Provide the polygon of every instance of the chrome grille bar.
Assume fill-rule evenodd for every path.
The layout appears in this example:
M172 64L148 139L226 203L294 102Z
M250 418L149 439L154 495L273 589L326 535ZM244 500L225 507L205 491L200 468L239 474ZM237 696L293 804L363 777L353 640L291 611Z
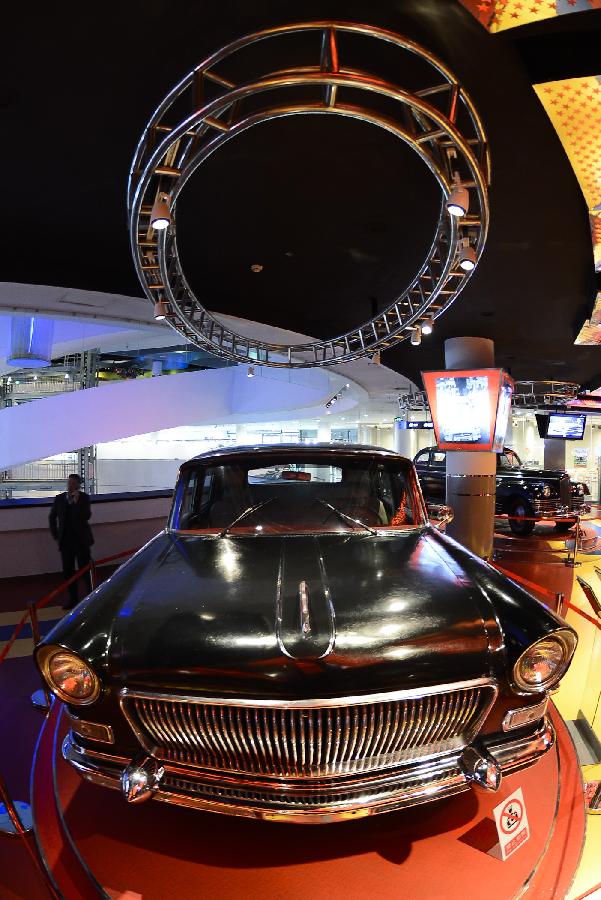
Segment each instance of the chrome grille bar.
M488 680L481 679L461 687L443 686L437 691L430 689L422 696L404 696L402 692L370 698L347 698L352 702L336 701L307 701L304 707L298 701L280 706L209 698L154 695L124 690L121 707L144 747L161 759L203 768L278 777L314 777L377 770L415 758L452 751L471 742L496 697L496 686Z

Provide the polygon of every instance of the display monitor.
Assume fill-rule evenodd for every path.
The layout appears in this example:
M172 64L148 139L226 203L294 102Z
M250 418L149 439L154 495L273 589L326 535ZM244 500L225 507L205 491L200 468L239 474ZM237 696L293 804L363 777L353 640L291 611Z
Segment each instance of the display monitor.
M586 416L583 414L563 414L551 413L548 417L548 421L546 437L551 438L567 440L582 440L584 436L584 432L586 423Z
M424 383L432 416L438 448L446 450L465 450L502 452L510 412L513 387L513 380L501 369L470 370L431 372L422 373Z

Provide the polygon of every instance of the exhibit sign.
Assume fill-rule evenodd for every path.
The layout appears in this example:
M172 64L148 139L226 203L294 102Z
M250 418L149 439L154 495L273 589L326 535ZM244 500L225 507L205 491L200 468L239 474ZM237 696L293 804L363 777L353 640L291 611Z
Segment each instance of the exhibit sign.
M496 806L493 810L498 835L501 858L505 860L527 841L530 835L529 826L522 789L518 789Z
M513 380L501 369L481 369L477 370L450 370L421 373L432 417L437 444L441 450L502 452L507 428L513 390Z
M431 421L411 421L397 420L397 427L401 430L432 430L434 427L434 423Z

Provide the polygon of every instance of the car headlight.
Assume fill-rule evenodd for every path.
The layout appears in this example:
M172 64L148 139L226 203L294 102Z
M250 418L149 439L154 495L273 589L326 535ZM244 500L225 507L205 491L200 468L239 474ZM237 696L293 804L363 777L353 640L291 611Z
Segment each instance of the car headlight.
M566 629L561 629L535 642L523 652L515 664L513 670L513 682L520 691L530 693L540 693L553 687L563 676L570 664L577 642L576 636Z
M38 661L42 674L50 689L62 700L70 704L81 705L86 705L95 701L100 691L100 681L90 666L73 652L55 647L42 647L38 655Z
M550 497L551 493L551 489L550 485L546 484L544 484L541 492L543 497L547 498Z

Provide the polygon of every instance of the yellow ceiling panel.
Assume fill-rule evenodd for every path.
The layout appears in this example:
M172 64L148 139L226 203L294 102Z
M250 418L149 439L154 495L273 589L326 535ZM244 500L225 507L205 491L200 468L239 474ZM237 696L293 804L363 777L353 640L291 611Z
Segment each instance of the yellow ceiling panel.
M601 272L601 76L589 76L533 86L559 136L577 177L589 210L594 251L595 269Z
M585 11L601 7L601 0L459 0L491 33L539 21L559 15Z

